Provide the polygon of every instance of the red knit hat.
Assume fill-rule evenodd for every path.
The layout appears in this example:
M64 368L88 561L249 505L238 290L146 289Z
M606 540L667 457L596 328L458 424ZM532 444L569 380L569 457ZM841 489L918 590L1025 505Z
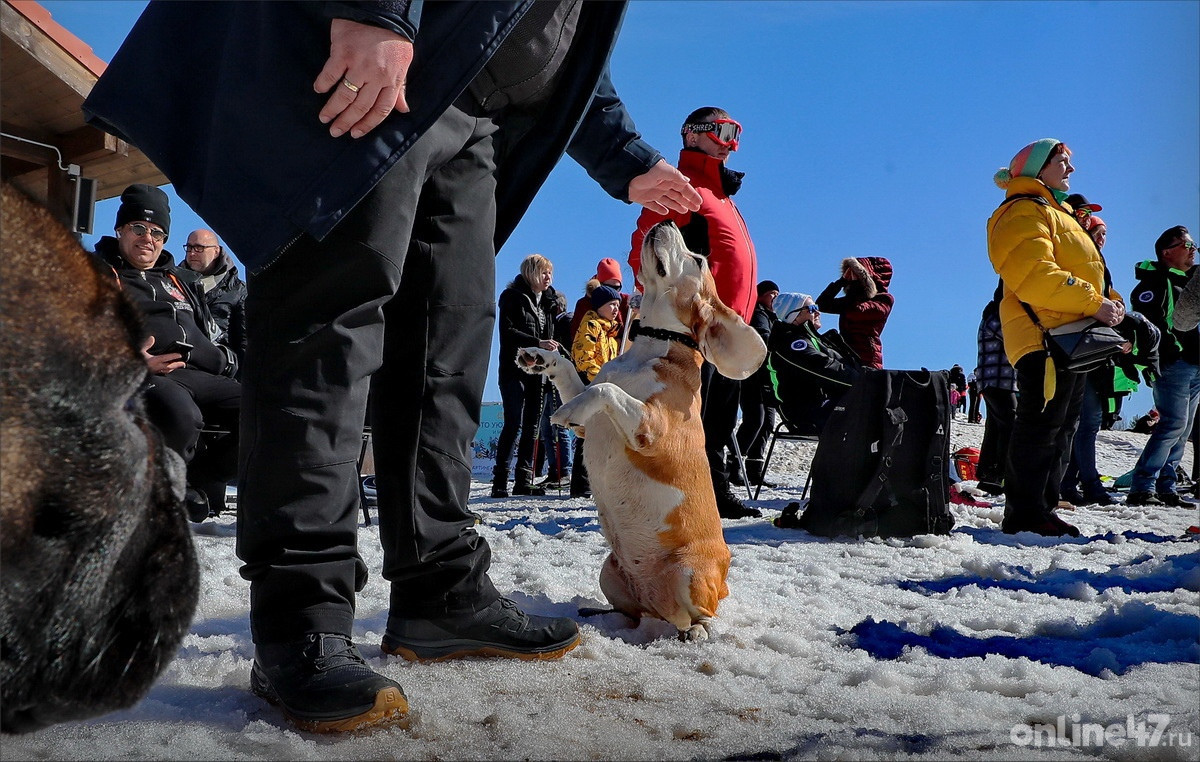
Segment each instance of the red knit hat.
M596 279L603 283L609 280L615 280L623 282L620 265L614 258L605 258L600 260L597 266Z

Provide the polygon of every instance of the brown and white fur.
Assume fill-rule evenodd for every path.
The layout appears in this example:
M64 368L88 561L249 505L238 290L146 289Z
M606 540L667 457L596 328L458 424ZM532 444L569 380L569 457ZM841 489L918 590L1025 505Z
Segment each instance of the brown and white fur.
M719 299L706 259L688 250L677 227L669 221L655 226L644 239L639 280L645 289L640 318L643 327L678 332L697 341L699 352L678 341L639 335L626 352L603 366L591 386L584 386L571 363L559 354L529 347L518 352L517 364L529 373L543 373L554 382L564 402L551 420L587 433L584 454L601 528L612 549L600 573L600 587L615 609L632 617L651 615L675 624L684 640L705 640L720 600L729 594L726 579L731 557L724 539L705 451L701 417L701 363L707 359L726 377L743 380L759 367L767 352L760 336Z

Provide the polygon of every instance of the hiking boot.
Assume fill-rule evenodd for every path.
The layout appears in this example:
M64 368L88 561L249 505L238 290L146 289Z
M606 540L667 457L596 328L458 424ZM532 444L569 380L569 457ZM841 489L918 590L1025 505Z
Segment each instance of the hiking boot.
M1060 499L1066 501L1074 506L1088 504L1081 492L1076 488L1060 489Z
M731 485L738 486L745 486L745 482L742 478L741 471L737 467L735 462L729 469L729 476L728 478Z
M1195 505L1196 501L1174 492L1158 492L1157 497L1161 504L1172 507L1182 507L1189 508Z
M1002 531L1007 534L1015 534L1021 532L1030 532L1045 536L1063 536L1080 537L1080 532L1078 528L1066 522L1051 513L1043 517L1015 519L1006 517L1002 523Z
M1000 496L1004 494L1003 486L999 482L979 481L977 485L978 489L991 496Z
M507 469L494 468L492 485L490 494L492 498L503 498L509 496L508 488Z
M539 482L534 485L545 490L560 490L568 488L571 482L571 476L568 472L556 478L549 476Z
M278 644L261 644L257 646L251 676L251 688L254 693L281 708L285 717L301 730L318 733L346 732L369 728L406 724L409 707L404 691L398 683L375 672L369 668L348 636L330 633L307 634L301 641Z
M1118 503L1108 492L1102 490L1098 492L1087 491L1083 492L1084 504L1091 505L1110 506Z
M578 645L580 638L578 627L573 620L563 617L547 617L525 614L512 600L501 598L482 610L434 618L412 619L390 615L381 648L386 653L400 656L411 661L433 661L469 657L508 657L526 660L557 659Z
M211 512L208 498L205 493L193 487L187 487L185 495L185 506L189 520L194 523L199 523L209 518Z
M725 519L738 519L750 517L760 517L762 513L758 509L746 506L735 496L727 485L724 490L716 492L716 499L719 516Z
M517 496L543 496L547 493L543 487L526 482L516 481L512 489L512 495Z
M1146 491L1141 491L1135 492L1131 491L1128 495L1126 501L1126 505L1131 506L1161 506L1165 504L1153 493Z

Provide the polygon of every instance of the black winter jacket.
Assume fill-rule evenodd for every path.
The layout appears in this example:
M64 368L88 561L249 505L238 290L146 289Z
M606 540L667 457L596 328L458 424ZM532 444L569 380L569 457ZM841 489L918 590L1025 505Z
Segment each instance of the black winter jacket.
M799 325L779 320L772 329L768 342L767 364L781 414L794 434L819 434L829 416L833 405L854 383L862 372L862 365L854 352L834 328L819 335L809 322Z
M170 180L179 196L224 238L252 274L274 260L282 248L305 232L321 241L473 81L532 2L452 2L250 2L151 2L83 103L88 122L139 147ZM563 153L568 153L612 196L626 202L628 182L651 168L663 156L642 140L610 80L608 64L625 9L623 2L584 2L576 33L548 108L525 121L503 119L498 136L496 246L498 251ZM332 138L316 117L330 95L314 92L313 81L329 56L332 18L344 18L397 31L413 41L414 51L407 81L408 114L394 112L363 138ZM150 115L130 92L162 93Z
M186 357L187 367L218 375L235 376L237 369L237 361L232 351L213 340L218 331L205 304L191 283L195 273L176 266L171 255L164 250L154 267L143 271L132 266L120 255L118 239L105 235L96 243L95 254L113 270L122 289L134 302L144 320L145 336L154 336L154 342L148 352L157 355L180 351L173 346L180 341L193 345Z
M503 378L522 377L526 374L516 366L517 351L521 348L537 346L540 341L553 339L554 329L555 293L549 288L536 298L525 278L519 275L502 292L498 300L499 346L499 375Z
M1159 347L1159 364L1164 368L1181 359L1191 364L1200 364L1200 333L1195 329L1188 331L1175 330L1173 321L1175 305L1188 279L1188 273L1170 268L1155 260L1145 260L1134 267L1138 284L1130 294L1129 307L1145 316L1157 327L1162 335Z
M191 275L197 292L201 294L213 320L219 329L217 340L233 350L237 357L240 365L244 359L246 345L245 304L247 293L246 285L239 276L237 269L228 253L222 251L211 277L191 270L186 261L180 267Z
M1005 351L997 297L986 304L982 312L977 337L978 346L977 375L980 391L992 388L996 388L1009 391L1016 391L1016 374L1008 359Z

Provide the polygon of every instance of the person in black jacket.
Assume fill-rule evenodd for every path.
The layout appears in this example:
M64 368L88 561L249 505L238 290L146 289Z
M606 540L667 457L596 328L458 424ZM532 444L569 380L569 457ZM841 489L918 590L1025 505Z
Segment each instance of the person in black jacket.
M754 374L740 383L740 403L742 419L736 433L738 447L745 460L746 475L753 486L763 482L764 451L769 433L775 428L775 402L773 393L770 389L770 375L766 360ZM779 318L771 307L779 293L778 285L769 279L757 284L758 297L750 323L766 344L769 340L772 328ZM735 465L729 469L731 483L741 484L741 475Z
M381 650L414 661L464 655L555 659L580 643L573 619L527 614L498 590L488 575L492 554L469 509L473 437L478 429L496 311L495 256L560 158L569 153L611 197L658 210L698 209L700 198L688 180L642 139L610 80L609 63L625 8L624 3L436 2L243 2L231 3L150 3L83 104L88 121L137 145L239 257L249 272L237 548L250 589L250 617L255 653L249 686L303 729L334 732L401 722L409 710L401 685L368 667L352 639L357 594L369 571L358 550L358 457L369 394L377 481L381 574L392 586ZM138 94L164 93L150 118Z
M232 350L215 340L218 331L201 297L187 284L188 274L176 266L173 257L163 249L171 226L168 196L157 187L135 183L124 190L116 218L115 237L104 236L96 243L95 254L112 268L123 291L130 297L143 316L147 343L144 352L152 375L145 395L148 418L162 431L164 441L188 463L187 510L192 521L200 522L224 509L226 485L236 475L240 386L234 378L238 364ZM219 437L200 437L205 426L229 432Z
M554 339L553 292L549 290L553 275L553 264L541 254L531 254L522 261L519 274L500 295L498 302L499 339L498 372L503 408L503 426L498 440L496 463L493 470L492 498L508 496L507 479L514 443L518 443L513 495L544 495L544 489L533 485L534 448L538 438L545 397L545 376L523 373L516 364L518 349L535 345L550 351L558 351L560 345Z
M244 362L246 341L245 313L246 286L240 277L233 261L212 231L201 229L190 232L185 247L185 260L182 266L196 275L194 281L221 333L216 338L235 352L240 366Z
M768 365L781 415L792 433L819 435L830 415L833 405L851 387L861 374L863 367L857 356L834 328L821 334L821 312L811 298L806 298L791 320L781 319L773 327L768 343Z
M1130 505L1190 505L1191 501L1179 495L1176 489L1176 468L1182 458L1200 400L1200 336L1195 329L1184 331L1174 328L1174 309L1195 265L1195 243L1186 227L1176 226L1163 232L1155 242L1156 259L1143 261L1134 268L1139 282L1131 294L1130 305L1158 327L1161 334L1159 350L1160 376L1153 386L1154 405L1160 416L1135 466L1126 503Z

